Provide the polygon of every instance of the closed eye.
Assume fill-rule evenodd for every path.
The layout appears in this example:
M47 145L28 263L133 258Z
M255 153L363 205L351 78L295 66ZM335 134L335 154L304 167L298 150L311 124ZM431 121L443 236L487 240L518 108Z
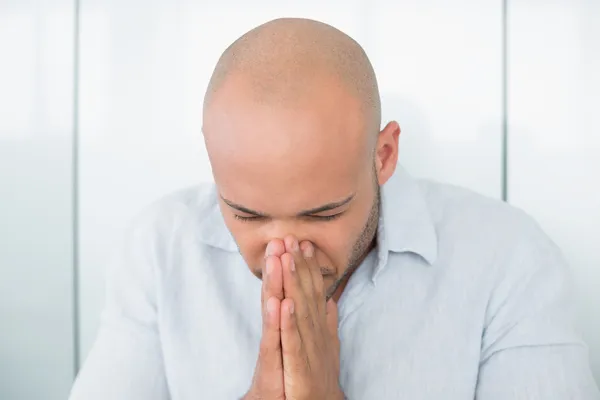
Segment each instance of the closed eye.
M330 221L340 217L343 213L336 214L325 216L309 215L303 217L313 221ZM254 222L266 219L262 216L242 216L237 214L233 214L235 219L244 222Z
M306 216L307 218L318 221L328 221L333 220L341 216L344 213L338 213L336 214L324 216Z
M234 214L234 218L236 219L244 222L255 221L260 220L265 218L261 216L243 216L236 214Z

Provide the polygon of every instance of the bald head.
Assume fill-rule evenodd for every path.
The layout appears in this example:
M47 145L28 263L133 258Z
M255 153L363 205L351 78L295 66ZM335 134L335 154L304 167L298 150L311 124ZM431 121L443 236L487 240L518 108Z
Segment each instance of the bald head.
M215 68L207 89L204 102L204 111L210 105L215 95L229 80L236 79L244 82L256 102L270 103L292 107L302 102L312 102L311 96L320 96L319 91L325 87L343 89L346 95L354 97L358 102L367 129L372 132L378 132L381 124L381 110L379 93L376 78L371 63L361 46L346 34L331 26L314 20L294 18L283 18L274 20L256 27L239 38L224 51Z
M392 174L396 164L399 127L394 121L381 130L380 99L373 69L363 49L347 35L326 24L304 19L278 19L255 28L234 42L220 58L210 81L204 103L203 130L206 147L219 197L219 205L225 221L250 269L259 277L265 261L265 249L269 241L292 234L299 239L312 242L315 247L315 258L322 271L328 271L324 280L327 287L339 295L342 282L372 247L379 218L379 188Z

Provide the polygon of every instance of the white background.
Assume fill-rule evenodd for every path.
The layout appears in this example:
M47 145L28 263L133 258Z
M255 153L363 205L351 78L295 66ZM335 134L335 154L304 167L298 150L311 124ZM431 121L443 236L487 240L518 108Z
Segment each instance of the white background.
M74 11L70 0L38 1L0 0L0 400L64 399L70 387L74 371L73 302L73 182L72 143Z
M73 323L79 338L79 361L83 361L94 339L103 302L104 267L128 222L143 206L174 189L212 179L200 132L202 95L215 63L223 49L245 31L273 17L300 16L322 20L347 32L364 46L378 74L385 120L397 119L402 127L400 162L413 174L462 185L499 199L503 196L503 156L508 159L507 200L533 214L564 249L576 275L580 297L580 320L592 351L596 375L600 380L600 297L594 289L600 286L600 256L594 251L600 244L600 180L594 167L600 167L600 60L600 3L596 0L509 1L505 20L502 0L438 0L264 1L80 0L78 103L74 106L74 2L62 0L0 1L0 399L65 399L73 376ZM503 122L508 122L508 147L505 155L503 146ZM507 22L506 57L503 45L503 21ZM78 294L76 319L72 319L74 294ZM75 127L77 136L76 159L73 150ZM73 195L80 207L73 209ZM508 80L503 79L504 61ZM73 290L74 269L77 289ZM507 109L504 114L504 87Z

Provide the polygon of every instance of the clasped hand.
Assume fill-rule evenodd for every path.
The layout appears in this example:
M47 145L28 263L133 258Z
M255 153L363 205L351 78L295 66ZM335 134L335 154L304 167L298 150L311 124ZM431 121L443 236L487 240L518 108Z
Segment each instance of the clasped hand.
M340 400L344 398L339 383L339 341L337 331L337 306L333 300L326 301L324 283L320 268L314 256L314 246L306 241L299 243L295 237L289 236L282 240L272 240L267 247L266 262L263 271L263 280L261 297L263 325L258 359L252 385L245 399L250 400L256 399L273 400L277 399L296 400Z

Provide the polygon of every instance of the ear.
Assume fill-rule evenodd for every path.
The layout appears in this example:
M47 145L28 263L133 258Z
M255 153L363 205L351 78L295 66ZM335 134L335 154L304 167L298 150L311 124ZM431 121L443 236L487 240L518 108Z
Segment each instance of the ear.
M399 125L396 121L391 121L385 126L383 130L379 133L376 146L376 171L379 185L385 184L395 171L398 159L399 136L401 132Z

